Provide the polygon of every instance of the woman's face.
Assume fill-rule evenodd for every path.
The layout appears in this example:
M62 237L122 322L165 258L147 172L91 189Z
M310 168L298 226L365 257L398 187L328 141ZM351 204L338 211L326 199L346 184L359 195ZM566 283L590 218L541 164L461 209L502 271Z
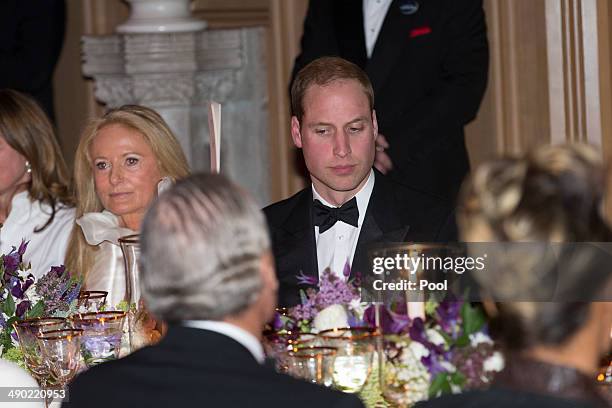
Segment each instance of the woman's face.
M156 158L151 148L140 132L118 124L112 124L102 128L93 139L89 149L96 192L105 209L120 217L124 226L137 231L147 209L157 194L157 184L161 178Z
M9 145L0 133L0 196L10 195L12 197L13 194L27 185L27 183L30 179L30 175L26 172L26 159Z

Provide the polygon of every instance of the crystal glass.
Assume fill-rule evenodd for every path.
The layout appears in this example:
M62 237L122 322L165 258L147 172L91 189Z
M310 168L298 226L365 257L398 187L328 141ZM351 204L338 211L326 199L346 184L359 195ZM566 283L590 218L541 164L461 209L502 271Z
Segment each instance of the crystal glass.
M16 322L13 326L18 337L18 341L23 355L26 366L32 375L43 388L53 385L54 381L50 376L49 368L45 361L38 341L37 336L44 331L56 330L68 328L69 324L65 318L36 318Z
M334 362L337 350L333 347L313 346L292 349L287 355L288 374L306 380L310 382L329 387L333 382L332 377Z
M333 380L335 388L347 393L355 393L360 391L367 380L372 368L373 357L375 353L375 340L378 334L375 329L369 328L340 328L323 331L319 334L326 346L335 347L337 351L333 366Z
M128 321L128 351L131 352L148 345L153 344L160 339L164 330L162 322L156 321L146 307L143 299L141 295L140 284L140 278L138 261L140 257L139 235L130 235L120 238L119 241L125 262L126 282L126 300L130 306L127 317Z
M319 338L316 334L295 332L289 331L283 333L279 333L272 331L268 331L263 333L263 339L262 343L266 356L275 360L275 366L277 371L281 373L287 373L288 367L287 359L288 355L287 352L299 347L322 345L319 342Z
M69 381L75 376L78 370L80 361L80 341L83 331L76 329L63 329L59 330L44 331L36 336L43 356L51 374L55 381L55 387L60 388L64 388Z
M103 291L81 291L77 300L78 312L81 313L96 312L103 311L106 305L106 299L109 292Z
M121 347L124 323L126 312L118 311L107 311L105 312L93 312L81 314L77 314L71 317L74 328L83 330L81 342L81 351L85 364L90 367L100 363L118 358Z

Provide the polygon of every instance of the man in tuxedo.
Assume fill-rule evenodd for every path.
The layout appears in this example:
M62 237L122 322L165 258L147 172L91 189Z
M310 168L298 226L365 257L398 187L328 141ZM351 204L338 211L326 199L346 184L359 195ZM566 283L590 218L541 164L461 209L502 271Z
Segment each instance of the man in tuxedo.
M309 62L321 56L337 56L347 59L365 70L372 82L376 98L376 109L379 128L375 166L399 182L454 202L460 184L469 170L468 156L465 144L463 127L476 117L486 86L488 70L488 49L485 18L481 0L310 0L301 43L301 53L294 62L294 75Z
M351 266L351 273L371 274L367 251L368 247L377 243L414 241L425 242L456 240L456 229L452 212L442 201L432 196L395 183L373 169L378 126L372 87L366 73L353 63L337 57L323 57L312 62L298 73L292 86L292 107L295 114L291 120L291 133L294 144L302 150L312 185L286 200L270 205L264 209L271 231L278 278L280 282L279 305L292 306L300 302L299 289L306 288L298 283L297 274L309 275L316 281L321 273L328 267L341 278L347 266Z
M124 358L93 367L76 378L69 388L70 407L104 408L135 407L185 407L190 406L215 407L364 407L357 397L321 387L277 373L264 362L264 354L259 338L265 324L273 315L276 304L277 283L265 220L253 199L221 175L194 175L179 182L154 203L144 220L141 238L141 287L146 303L155 316L170 324L167 333L158 344L141 349Z

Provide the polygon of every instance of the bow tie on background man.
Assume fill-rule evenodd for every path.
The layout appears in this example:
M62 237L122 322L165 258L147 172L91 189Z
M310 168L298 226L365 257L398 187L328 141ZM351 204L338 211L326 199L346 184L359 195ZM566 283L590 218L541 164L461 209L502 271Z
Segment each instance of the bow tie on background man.
M315 199L313 205L313 221L315 226L319 226L319 233L322 234L333 226L337 221L341 221L358 228L359 209L358 211L356 198L354 196L352 199L345 203L341 207L335 208L326 206L319 201Z

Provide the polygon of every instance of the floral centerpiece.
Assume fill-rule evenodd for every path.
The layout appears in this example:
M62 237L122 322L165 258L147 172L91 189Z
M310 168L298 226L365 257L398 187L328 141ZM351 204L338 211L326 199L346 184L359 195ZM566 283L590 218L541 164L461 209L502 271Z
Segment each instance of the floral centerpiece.
M14 246L9 254L0 255L0 357L23 365L23 359L17 341L17 336L13 328L13 323L26 319L41 317L65 317L76 311L78 295L81 287L81 280L73 276L62 266L55 266L46 274L37 280L29 272L31 265L24 262L23 257L27 249L28 242L22 241L18 248Z
M381 367L376 362L372 375L360 394L368 406L385 406L387 400L400 405L409 405L418 401L448 393L456 393L469 389L487 387L496 373L504 367L503 358L488 335L484 313L478 308L463 300L449 297L440 302L428 301L425 306L425 319L409 317L405 302L384 306L362 303L360 299L359 276L349 281L350 270L347 265L342 273L346 279L337 276L328 269L322 275L318 282L313 278L299 274L298 279L301 284L318 285L318 289L310 288L301 293L301 304L277 314L272 325L274 332L280 335L287 333L317 333L324 330L342 327L378 327L385 336L379 347Z

